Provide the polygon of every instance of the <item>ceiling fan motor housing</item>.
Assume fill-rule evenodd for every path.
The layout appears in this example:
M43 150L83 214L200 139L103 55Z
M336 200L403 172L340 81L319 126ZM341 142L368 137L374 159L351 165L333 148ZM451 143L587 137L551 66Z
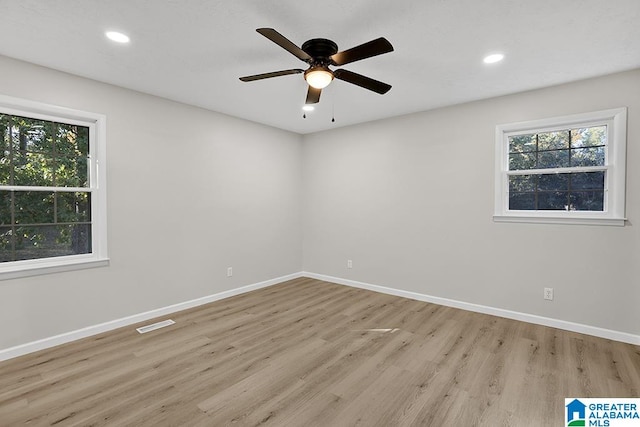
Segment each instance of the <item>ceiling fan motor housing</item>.
M312 57L311 65L328 65L330 62L330 57L339 51L336 43L330 40L322 38L308 40L302 44L302 50Z

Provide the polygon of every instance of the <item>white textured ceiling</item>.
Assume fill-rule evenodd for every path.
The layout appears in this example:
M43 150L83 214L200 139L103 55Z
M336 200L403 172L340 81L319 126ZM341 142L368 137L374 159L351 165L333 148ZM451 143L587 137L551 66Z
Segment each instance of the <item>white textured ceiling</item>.
M547 86L640 67L640 0L325 0L321 2L295 0L0 0L0 54L98 80L300 133L306 133ZM396 51L342 67L393 85L392 90L383 96L337 80L324 90L316 110L303 119L301 110L306 94L306 83L300 74L247 83L237 80L241 76L293 68L306 68L306 64L254 31L260 27L273 27L299 46L310 38L330 38L343 50L381 36L390 40ZM129 34L133 42L118 46L104 37L104 31L114 29ZM482 63L484 54L500 51L506 54L504 62L489 66ZM330 122L335 111L336 123Z

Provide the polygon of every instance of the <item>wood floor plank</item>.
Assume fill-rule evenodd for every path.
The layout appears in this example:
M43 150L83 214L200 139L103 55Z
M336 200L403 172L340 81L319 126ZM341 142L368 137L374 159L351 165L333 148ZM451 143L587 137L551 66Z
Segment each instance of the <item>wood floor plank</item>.
M560 425L563 421L564 397L640 397L640 347L574 333L305 278L301 278L184 311L0 363L0 426L227 426L448 426L452 425L505 426ZM177 324L141 335L134 328L171 317Z

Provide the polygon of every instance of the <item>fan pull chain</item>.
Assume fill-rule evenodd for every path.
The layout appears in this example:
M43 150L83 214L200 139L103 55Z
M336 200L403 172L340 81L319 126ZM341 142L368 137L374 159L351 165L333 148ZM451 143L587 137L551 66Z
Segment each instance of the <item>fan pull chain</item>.
M332 117L331 122L334 123L335 123L335 92L332 88L331 90L332 94L331 92L332 106Z

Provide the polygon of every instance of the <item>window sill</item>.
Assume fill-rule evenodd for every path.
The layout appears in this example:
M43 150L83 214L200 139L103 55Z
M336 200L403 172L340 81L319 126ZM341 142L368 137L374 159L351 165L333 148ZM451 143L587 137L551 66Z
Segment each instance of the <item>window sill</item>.
M75 257L69 258L60 257L60 259L37 260L36 262L30 261L13 263L10 267L0 265L0 281L46 274L109 266L109 258L99 259L92 257L79 259Z
M624 226L625 224L626 218L583 217L571 216L573 217L563 216L538 216L516 215L494 215L493 218L494 222L521 223L563 224L578 225L620 226Z

